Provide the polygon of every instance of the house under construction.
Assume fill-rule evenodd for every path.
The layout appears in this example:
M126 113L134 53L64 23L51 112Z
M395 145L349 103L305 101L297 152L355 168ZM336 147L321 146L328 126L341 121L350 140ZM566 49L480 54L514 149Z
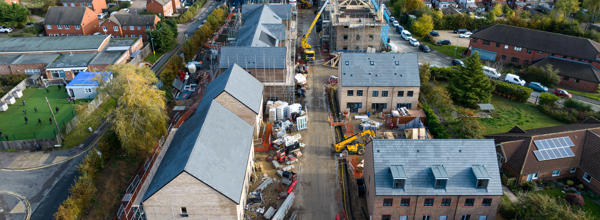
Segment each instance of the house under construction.
M366 0L330 0L330 5L324 14L322 22L323 26L322 39L326 49L328 44L330 52L365 52L369 48L373 48L378 51L382 49L385 42L382 41L384 34L387 38L387 25L383 18L383 14L377 11L378 6L374 6L372 1Z

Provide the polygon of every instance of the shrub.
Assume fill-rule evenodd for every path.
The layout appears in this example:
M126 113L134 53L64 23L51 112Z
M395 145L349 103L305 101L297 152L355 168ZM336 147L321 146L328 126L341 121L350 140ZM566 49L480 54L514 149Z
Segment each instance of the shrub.
M577 187L579 190L583 190L585 188L583 184L582 185L581 183L577 185Z
M547 115L556 120L561 121L567 123L574 123L578 121L576 116L572 114L566 109L560 109L545 105L538 105L537 108L543 113Z
M424 103L423 104L423 109L426 115L427 126L431 133L437 137L435 138L441 139L448 138L449 136L447 132L446 128L441 122L437 115L436 115L434 111L428 104Z
M541 93L539 97L539 104L542 105L546 105L553 106L555 102L559 100L560 98L557 96L553 94L549 93Z
M450 77L454 74L454 70L451 69L451 67L432 67L431 70L431 77L436 80L446 81L450 79Z
M522 75L525 80L530 81L534 81L539 82L547 86L555 86L560 81L560 77L557 75L558 71L555 69L549 64L548 65L544 67L539 68L541 67L530 66L522 71L520 75Z
M500 205L500 209L499 211L500 215L501 215L507 219L514 219L516 216L516 210L515 206L508 198L504 197L503 197Z
M569 180L566 181L566 183L568 186L572 186L576 183L574 181L569 179Z
M574 100L575 99L568 99L562 104L567 108L571 108L575 109L579 111L586 112L592 111L592 110L591 106L582 102Z
M584 206L585 205L585 201L582 195L575 193L567 193L565 197L566 201L570 203L572 205L580 206Z
M120 9L121 8L129 8L131 5L131 3L126 1L119 1L118 5Z
M525 103L530 96L530 95L533 90L529 88L522 86L514 84L512 84L504 82L500 82L492 81L495 85L495 89L493 93L497 95L502 96L511 100L517 101L520 102Z
M521 184L521 186L522 190L527 191L534 191L536 187L536 184L533 182L528 182Z

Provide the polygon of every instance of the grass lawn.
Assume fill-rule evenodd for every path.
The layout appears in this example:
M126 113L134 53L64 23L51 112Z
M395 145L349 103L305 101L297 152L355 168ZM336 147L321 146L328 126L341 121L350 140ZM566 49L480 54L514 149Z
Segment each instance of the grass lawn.
M145 62L148 62L153 64L164 54L162 53L156 53L156 55L151 54L149 55L145 58L144 59Z
M90 127L95 130L101 125L107 115L114 109L116 105L116 101L113 99L108 99L99 106L90 114L86 117L82 119L70 133L66 135L63 145L64 148L70 148L76 146L82 142L88 137L90 133L88 129Z
M462 53L468 48L464 47L457 46L451 45L438 45L423 41L421 41L421 43L425 43L427 45L433 50L435 50L450 57L455 58L454 53L455 55L455 47L456 49L456 58L462 59L463 58Z
M586 97L592 99L600 101L600 93L596 92L596 93L589 92L577 91L578 90L564 89L566 90L570 93Z
M68 96L63 86L59 91L58 86L52 86L48 88L49 93L43 88L28 88L23 91L23 97L16 100L15 104L9 106L7 112L0 112L0 131L2 131L2 140L6 140L5 138L6 134L10 140L41 139L54 138L58 132L54 123L49 122L51 115L50 110L46 102L44 97L48 97L49 102L52 107L56 117L60 130L64 129L64 125L70 121L75 115L74 108L74 104L68 102ZM24 116L28 118L28 123L25 124ZM25 106L21 105L23 100L25 100ZM59 107L59 111L57 113L55 107ZM41 119L41 124L38 123L38 119ZM33 111L36 106L38 111ZM26 109L26 114L22 111Z
M492 118L484 118L480 119L481 124L486 127L485 134L493 134L506 132L516 125L517 125L523 129L529 129L562 125L563 123L553 119L539 111L533 104L529 104L516 102L496 96L493 96L491 102L494 105L495 111Z
M595 202L590 198L586 196L584 196L585 204L583 208L586 213L589 213L593 216L597 218L600 217L600 205ZM566 194L562 193L560 189L552 189L548 190L543 190L535 192L537 193L541 193L549 195L553 197L562 198L564 198Z

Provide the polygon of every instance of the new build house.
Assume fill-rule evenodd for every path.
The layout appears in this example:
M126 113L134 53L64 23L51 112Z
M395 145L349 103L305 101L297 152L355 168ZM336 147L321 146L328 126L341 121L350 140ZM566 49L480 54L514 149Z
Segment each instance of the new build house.
M418 103L420 87L420 80L417 53L342 53L339 63L339 79L337 93L341 112L342 111L357 113L372 112L388 112L394 109L404 107L411 109L416 108Z
M498 206L503 195L497 159L493 140L458 139L420 140L398 139L394 140L376 139L366 146L364 172L369 219L377 220L493 220L496 215Z

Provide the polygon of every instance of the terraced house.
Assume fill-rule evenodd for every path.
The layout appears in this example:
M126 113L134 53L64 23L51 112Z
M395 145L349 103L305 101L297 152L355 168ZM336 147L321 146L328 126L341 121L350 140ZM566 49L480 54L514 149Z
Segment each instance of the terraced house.
M51 36L73 36L90 35L95 33L98 31L99 23L97 14L88 7L50 7L45 17L44 24L46 35Z
M108 9L107 5L105 0L60 0L60 4L58 5L62 5L64 7L87 7L91 9L97 14L102 13L103 8L104 9Z

